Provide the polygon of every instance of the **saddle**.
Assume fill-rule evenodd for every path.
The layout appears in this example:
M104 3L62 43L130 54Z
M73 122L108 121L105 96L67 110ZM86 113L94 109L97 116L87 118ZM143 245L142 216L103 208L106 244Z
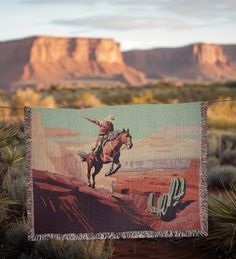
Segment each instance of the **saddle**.
M108 136L108 140L115 140L113 139L117 138L117 136L122 132L118 130L110 132Z
M117 138L118 136L122 131L118 130L115 131L113 131L109 133L107 139L103 141L102 145L100 145L98 146L96 152L97 156L97 160L107 142L111 141Z
M108 138L103 142L102 147L104 147L106 143L113 140L117 138L118 136L122 131L118 130L114 131L113 131L108 134Z

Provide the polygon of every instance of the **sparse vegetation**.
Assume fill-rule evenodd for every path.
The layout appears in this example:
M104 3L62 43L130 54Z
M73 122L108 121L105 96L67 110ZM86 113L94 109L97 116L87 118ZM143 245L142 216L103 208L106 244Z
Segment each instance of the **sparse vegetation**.
M55 108L56 106L55 102L53 97L49 95L47 96L43 96L39 93L31 88L28 88L24 89L20 89L16 90L12 99L12 101L16 107L21 107L28 106L36 108L44 107L45 108Z
M75 102L76 107L81 108L87 108L100 106L104 105L102 103L95 95L88 92L82 94L78 94L75 98Z
M0 99L1 106L8 106L21 107L26 106L55 108L53 107L70 108L85 108L106 105L134 104L151 103L168 103L187 102L207 100L218 100L227 98L236 99L236 90L235 83L210 83L212 84L193 83L163 82L159 82L141 87L122 86L122 87L113 86L107 87L88 85L85 87L71 87L60 85L53 85L48 88L39 89L27 88L18 89L11 93L1 92ZM209 124L211 129L218 130L234 130L235 124L235 116L236 105L233 103L218 103L210 105L209 112ZM20 110L1 109L1 118L5 120L23 116L23 112Z
M219 195L215 196L210 196L209 201L209 216L211 224L212 224L209 232L209 236L206 239L205 245L213 254L214 258L227 258L225 259L235 258L234 256L236 252L236 206L235 208L236 200L236 185L232 183L227 190L226 187Z
M147 90L147 91L137 96L133 96L131 102L134 104L142 104L151 103L149 104L155 103L159 103L155 97L153 92L151 90Z
M236 125L236 102L220 102L211 105L208 110L209 122L210 127L212 127L216 129L234 129L235 131ZM221 97L220 100L227 99L231 99L229 98L225 98Z
M74 259L78 258L85 259L104 259L111 258L114 249L111 241L107 240L76 241L58 240L51 240L36 242L32 242L28 241L27 232L27 225L23 222L19 222L14 228L7 230L6 234L4 250L5 258L9 259L14 258L30 258L39 259L43 258L52 259L58 258L59 259Z
M229 188L230 186L230 184L236 185L236 168L232 166L224 166L220 167L217 167L213 168L208 171L208 186L212 188L217 188L221 189L225 187L225 188Z

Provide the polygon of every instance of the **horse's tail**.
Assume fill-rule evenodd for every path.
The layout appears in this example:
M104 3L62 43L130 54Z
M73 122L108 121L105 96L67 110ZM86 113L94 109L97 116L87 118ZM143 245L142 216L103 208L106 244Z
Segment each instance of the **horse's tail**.
M88 154L83 151L78 151L78 155L80 156L82 162L85 162L87 158Z

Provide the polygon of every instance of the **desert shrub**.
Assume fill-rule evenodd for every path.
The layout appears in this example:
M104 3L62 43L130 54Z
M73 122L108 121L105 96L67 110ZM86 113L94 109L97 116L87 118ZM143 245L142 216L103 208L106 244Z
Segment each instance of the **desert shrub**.
M124 88L125 89L112 89L108 91L109 90L96 90L96 93L104 104L109 105L115 105L130 104L131 102L132 91L128 89Z
M210 170L210 169L218 167L220 165L220 161L214 156L210 156L208 159L208 170Z
M138 102L139 103L155 103L159 102L164 103L189 102L193 101L210 100L219 99L220 96L229 96L233 99L236 95L236 89L228 87L224 84L220 83L214 84L199 84L181 83L181 88L175 87L180 83L172 82L158 82L140 87L132 87L128 86L118 87L112 86L106 87L103 85L95 87L92 84L85 87L76 87L68 88L58 87L46 89L42 89L40 93L44 96L53 95L59 107L76 107L75 98L77 95L81 95L85 93L89 93L95 95L102 103L107 105L130 104ZM152 92L151 99L150 96L146 99L142 100L147 93L148 92Z
M26 225L24 224L19 224L13 229L7 229L3 247L5 259L13 259L18 258L23 254L29 255L32 252L30 252L34 246L33 242L29 242L26 229Z
M13 144L14 142L18 141L18 138L20 138L19 133L19 126L9 125L3 122L0 122L0 149L8 146Z
M231 185L229 189L223 189L218 196L209 196L209 218L212 226L209 231L209 235L202 241L206 244L203 245L208 249L211 248L214 256L213 258L220 258L231 259L235 258L236 250L236 237L235 233L236 227L236 186Z
M208 187L213 188L229 188L230 186L230 184L236 184L236 167L230 166L224 166L220 167L217 167L213 168L208 171Z
M8 187L9 196L13 199L21 202L25 202L26 198L26 191L25 193L26 187L25 168L23 164L21 167L15 168L12 170L11 175L11 181Z
M231 150L236 149L236 135L222 135L221 140L221 149L224 150Z
M18 203L8 198L5 194L1 193L0 196L0 222L1 228L7 220L11 219L11 216L13 216L15 211L14 210L12 207L15 205L19 204Z
M226 164L231 165L229 164L236 166L236 150L226 150L221 154L220 158L221 162L221 164L225 165Z
M140 104L151 103L149 104L154 103L159 103L155 97L154 93L152 92L154 91L148 90L143 93L139 95L135 96L132 97L132 101L130 101L134 104Z
M23 154L22 150L17 148L17 146L20 142L22 140L19 131L19 127L15 126L8 126L2 123L0 123L0 188L1 190L6 188L9 184L11 179L10 174L12 170L13 169L20 165L23 159Z
M114 249L111 241L107 240L101 240L79 241L58 240L54 240L40 241L34 242L28 241L27 232L27 227L25 223L22 223L15 226L15 228L7 231L5 240L4 241L4 253L6 259L25 258L32 258L63 259L106 259L111 258Z
M0 116L1 120L6 121L8 121L11 117L11 113L12 113L11 109L7 108L0 108ZM5 107L9 107L12 105L6 100L4 100L1 96L0 101L0 106Z
M75 106L80 107L78 108L83 108L96 107L101 106L103 105L101 101L93 94L88 92L82 94L78 94L75 98L74 102Z
M221 146L221 137L219 136L214 136L210 135L212 136L208 136L208 155L210 156L214 156L218 157L220 152Z
M212 127L222 129L235 128L236 124L236 102L218 102L220 103L215 103L210 106L208 110L209 125ZM231 99L229 98L219 98L222 99Z
M208 155L211 156L216 156L217 158L221 157L223 153L227 150L236 150L236 135L232 134L231 135L227 134L229 135L209 135L208 138Z
M1 169L0 176L0 187L4 187L9 186L9 185L11 181L11 176L10 174L12 170L18 166L21 161L22 163L23 156L22 152L15 147L9 146L6 147L1 149L0 158Z
M37 108L43 107L44 108L54 108L56 107L56 103L52 95L44 96L40 94L40 93L35 90L34 90L31 88L27 88L23 89L17 89L12 97L12 106L18 107L22 107L27 106ZM17 115L22 115L22 111L21 110L17 110L15 111Z
M37 242L35 248L38 254L45 258L46 256L51 259L55 258L64 259L75 259L79 258L84 259L102 259L111 258L114 249L111 241L107 240L101 240L79 241L56 240L55 240L48 240L50 241Z

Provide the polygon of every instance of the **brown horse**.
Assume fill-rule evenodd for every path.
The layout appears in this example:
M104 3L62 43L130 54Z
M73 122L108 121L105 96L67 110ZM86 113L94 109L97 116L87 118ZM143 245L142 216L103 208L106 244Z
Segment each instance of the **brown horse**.
M124 144L127 149L131 149L133 146L132 140L132 136L130 134L128 128L127 130L123 129L123 131L119 132L116 138L105 143L105 144L101 153L97 155L93 153L86 154L85 152L81 151L77 152L83 162L87 162L87 172L88 186L95 188L95 177L101 170L104 164L112 163L110 170L105 175L105 176L109 176L115 173L120 169L121 165L120 160L119 162L121 148ZM92 181L93 179L92 185L90 180L91 172L92 168L94 168L94 172L92 174ZM114 163L116 166L116 168L114 168Z

